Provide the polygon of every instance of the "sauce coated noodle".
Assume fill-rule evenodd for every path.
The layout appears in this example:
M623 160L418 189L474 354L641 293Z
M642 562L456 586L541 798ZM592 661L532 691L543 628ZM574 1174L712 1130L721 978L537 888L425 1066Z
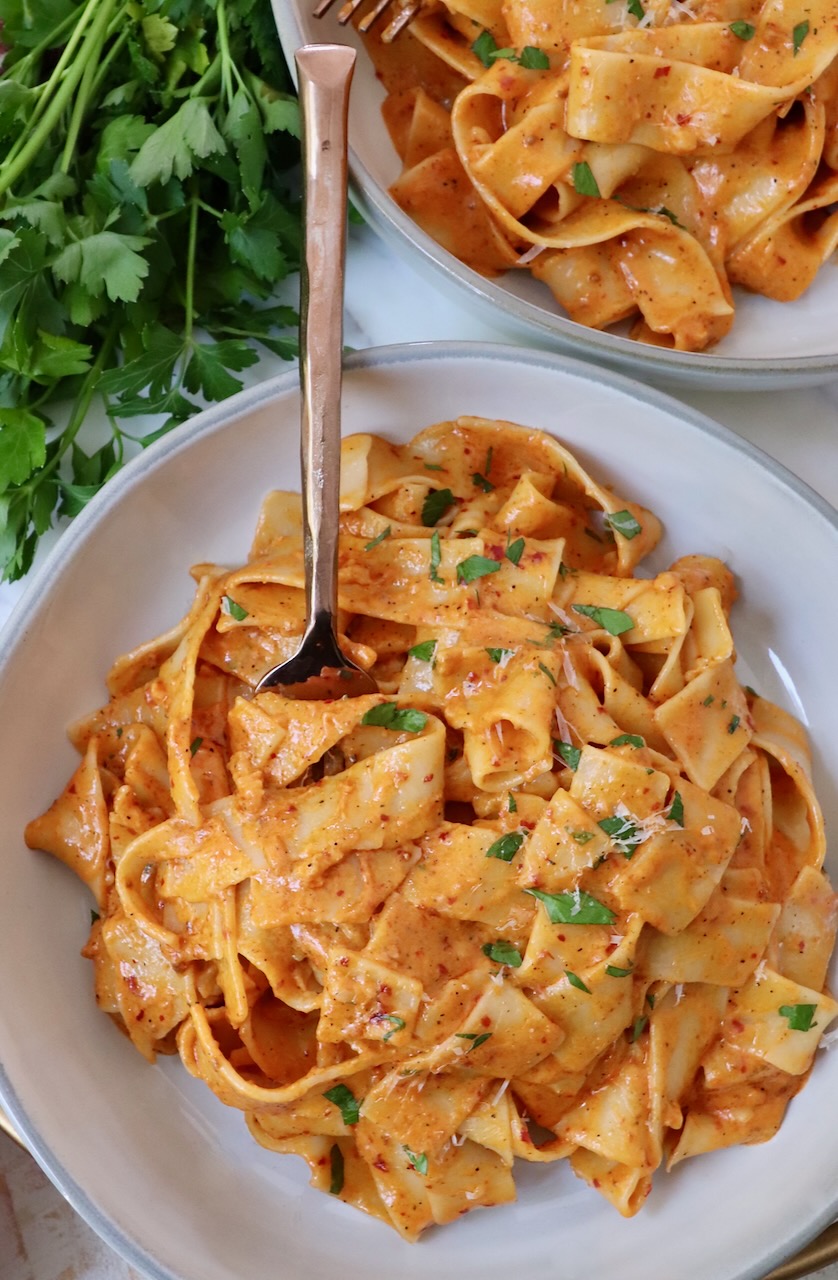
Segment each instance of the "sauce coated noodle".
M838 66L838 3L834 0L711 0L584 0L570 5L554 0L433 0L391 46L368 36L367 45L388 90L383 114L404 169L390 191L398 204L443 247L483 275L524 268L547 285L570 319L597 329L627 324L633 338L686 351L701 351L725 336L734 320L734 284L778 301L793 301L805 292L838 243Z
M172 1052L224 1102L242 1110L257 1142L308 1161L313 1185L387 1221L411 1242L429 1225L514 1199L514 1160L564 1161L626 1216L640 1209L657 1168L722 1146L769 1139L808 1073L820 1038L838 1008L823 988L836 928L836 900L822 870L824 835L803 730L789 714L739 684L728 617L736 593L731 572L713 557L688 555L652 578L634 572L661 534L656 516L598 482L551 436L510 424L466 417L429 428L402 447L365 434L344 441L339 623L351 654L378 678L381 694L323 704L252 691L263 670L298 646L304 615L299 495L273 492L264 503L248 564L233 570L201 564L193 609L172 631L117 660L109 676L110 701L71 728L82 761L62 796L26 829L27 843L62 858L91 887L98 913L84 951L94 966L96 998L148 1059Z

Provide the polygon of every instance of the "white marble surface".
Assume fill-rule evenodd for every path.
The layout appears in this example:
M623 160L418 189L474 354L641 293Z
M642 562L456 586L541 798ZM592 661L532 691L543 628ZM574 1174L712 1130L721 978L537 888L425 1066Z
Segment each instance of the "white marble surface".
M29 1157L4 1136L0 1134L0 1277L4 1280L140 1280L136 1273L108 1250L62 1200ZM364 228L352 228L347 267L345 342L356 349L398 342L456 339L486 342L519 342L513 333L466 309L462 302L443 295ZM678 392L677 397L742 435L784 465L838 508L838 378L824 387L765 393ZM0 585L0 625L10 616L20 595L21 584ZM286 367L272 358L257 367L254 377L266 377ZM817 1273L822 1280L838 1280L838 1263Z

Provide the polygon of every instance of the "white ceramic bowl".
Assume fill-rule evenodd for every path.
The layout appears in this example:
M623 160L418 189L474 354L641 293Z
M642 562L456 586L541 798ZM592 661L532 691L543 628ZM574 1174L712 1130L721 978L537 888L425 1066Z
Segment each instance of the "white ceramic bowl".
M613 333L595 331L568 319L545 286L521 270L490 281L458 261L417 226L388 195L388 187L400 173L400 163L380 114L384 91L367 56L360 54L353 80L350 107L350 176L353 198L370 223L392 247L451 294L468 301L495 324L503 323L511 338L526 338L532 345L563 351L662 385L677 387L722 387L729 390L766 390L821 383L838 374L838 267L828 262L809 291L795 303L782 304L736 289L736 319L731 333L712 350L702 353L682 353L653 347ZM295 73L293 54L302 44L332 41L363 47L355 31L336 22L339 0L322 20L311 17L314 0L272 0L276 22L291 73Z
M820 1053L810 1080L772 1143L705 1156L660 1179L640 1216L628 1221L559 1166L523 1166L518 1204L469 1216L409 1247L391 1229L308 1187L304 1162L264 1151L251 1140L239 1113L226 1108L172 1058L148 1065L94 1005L90 964L78 955L89 928L90 899L66 867L23 846L22 826L50 802L75 766L64 725L104 700L103 674L117 654L173 624L191 599L190 564L203 558L233 563L245 556L264 489L298 485L297 374L290 372L199 415L130 464L76 520L25 592L0 639L0 811L3 817L0 871L0 1100L46 1172L93 1227L133 1265L158 1280L451 1280L507 1280L515 1274L535 1280L740 1280L761 1276L830 1221L838 1205L838 1146L832 1132L838 1053ZM344 427L405 439L423 426L464 413L504 417L554 432L601 477L662 515L667 533L650 567L660 567L680 553L700 551L725 557L745 586L734 616L742 677L805 718L814 745L818 786L832 831L838 827L838 777L834 749L838 687L833 675L838 603L824 571L838 562L838 516L786 472L729 432L659 393L562 357L468 344L420 345L375 350L349 359L344 384Z

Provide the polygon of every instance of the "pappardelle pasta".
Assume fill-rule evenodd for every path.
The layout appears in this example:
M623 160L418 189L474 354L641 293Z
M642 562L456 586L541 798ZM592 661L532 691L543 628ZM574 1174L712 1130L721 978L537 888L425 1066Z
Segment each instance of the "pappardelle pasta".
M782 302L801 297L838 244L838 11L835 0L586 0L571 4L548 0L433 0L391 46L369 35L366 42L388 92L383 115L404 168L390 191L401 208L453 255L486 276L524 268L545 284L570 319L599 330L626 323L633 338L686 351L701 351L725 336L734 320L734 285Z
M820 1038L838 1010L824 986L836 929L836 898L822 869L825 841L804 732L794 717L739 683L728 616L737 592L730 569L712 556L687 555L651 577L636 572L662 532L654 514L600 483L552 436L513 424L466 417L429 427L404 446L364 434L343 441L339 626L351 655L377 678L380 694L321 704L253 690L266 668L297 649L304 621L300 495L275 491L264 501L248 563L235 569L199 564L193 608L172 630L117 660L108 677L109 701L70 730L82 760L62 795L26 828L27 844L63 859L92 890L97 912L84 952L93 962L96 1000L148 1059L172 1052L225 1103L242 1111L257 1143L307 1160L314 1186L388 1222L408 1241L475 1208L514 1200L514 1161L563 1161L627 1217L641 1209L657 1169L721 1147L770 1139L809 1073Z

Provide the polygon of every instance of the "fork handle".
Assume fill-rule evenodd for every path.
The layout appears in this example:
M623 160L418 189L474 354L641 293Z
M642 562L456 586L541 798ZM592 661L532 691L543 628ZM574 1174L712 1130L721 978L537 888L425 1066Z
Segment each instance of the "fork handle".
M320 629L334 618L337 606L337 560L339 517L343 316L347 207L347 125L349 92L356 56L354 48L325 44L305 46L295 53L303 127L302 145L304 174L303 209L304 242L301 268L300 355L302 500L306 581L307 630Z

